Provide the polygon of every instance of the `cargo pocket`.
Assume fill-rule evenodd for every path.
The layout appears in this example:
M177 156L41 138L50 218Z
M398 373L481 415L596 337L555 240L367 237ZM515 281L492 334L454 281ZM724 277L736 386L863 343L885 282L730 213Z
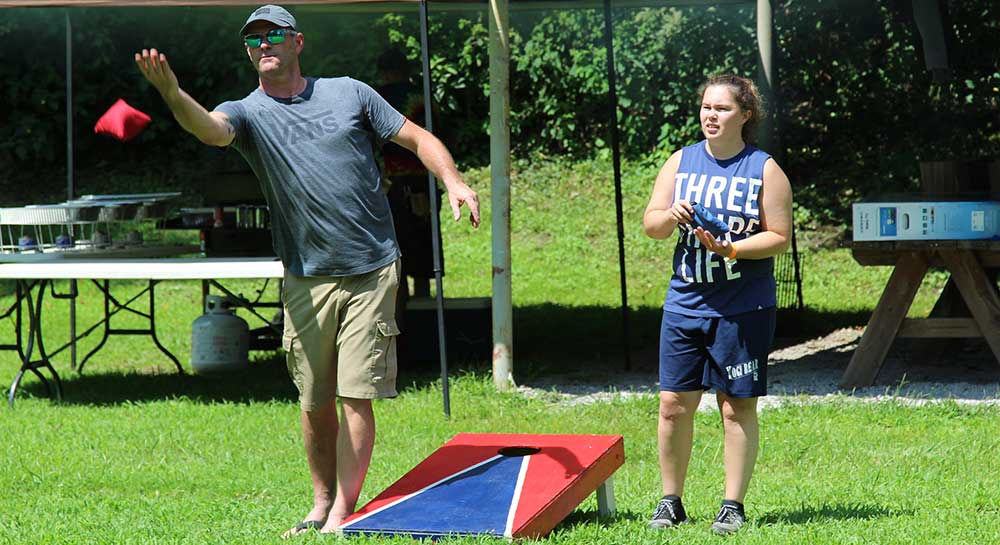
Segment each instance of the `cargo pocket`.
M301 344L297 336L285 334L282 338L282 346L285 352L286 364L287 370L290 377L301 396L304 386L303 373L300 367L305 362L301 348Z
M373 343L369 361L369 372L372 383L377 384L394 380L396 376L396 337L400 333L395 320L375 320L374 327Z

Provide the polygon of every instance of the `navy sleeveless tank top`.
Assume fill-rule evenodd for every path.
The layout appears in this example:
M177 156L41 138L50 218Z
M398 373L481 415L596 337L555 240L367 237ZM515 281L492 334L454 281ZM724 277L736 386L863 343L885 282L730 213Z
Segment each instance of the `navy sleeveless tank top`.
M729 316L776 306L776 286L773 274L773 258L750 260L737 258L730 260L705 249L688 224L678 224L678 239L673 258L673 271L663 309L683 315L710 317ZM759 202L764 165L771 155L747 144L735 157L720 161L708 154L705 141L684 148L676 176L673 199L699 203L729 226L730 232L725 235L730 241L735 242L762 231Z

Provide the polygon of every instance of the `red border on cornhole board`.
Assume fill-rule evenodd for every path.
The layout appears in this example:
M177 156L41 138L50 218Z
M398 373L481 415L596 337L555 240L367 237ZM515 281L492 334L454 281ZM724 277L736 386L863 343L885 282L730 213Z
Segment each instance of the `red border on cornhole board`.
M344 525L421 490L458 472L496 456L502 448L523 447L540 449L537 453L531 455L512 525L512 537L540 537L546 535L577 506L610 477L624 462L623 437L615 435L477 434L473 433L460 433L444 444L366 505L343 521Z

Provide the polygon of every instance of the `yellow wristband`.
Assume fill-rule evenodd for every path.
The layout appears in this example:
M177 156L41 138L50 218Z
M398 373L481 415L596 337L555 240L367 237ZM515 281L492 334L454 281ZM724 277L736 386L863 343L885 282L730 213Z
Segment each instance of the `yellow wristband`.
M733 259L736 257L737 253L737 249L734 243L731 243L731 246L732 250L729 256L728 255L728 259Z

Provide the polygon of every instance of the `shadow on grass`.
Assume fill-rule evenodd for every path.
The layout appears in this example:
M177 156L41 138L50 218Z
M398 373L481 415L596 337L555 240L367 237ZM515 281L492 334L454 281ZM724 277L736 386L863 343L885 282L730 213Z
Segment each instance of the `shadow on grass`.
M146 370L101 370L99 366L89 366L82 375L65 369L59 369L62 386L63 404L101 406L181 398L202 403L298 402L298 394L288 374L283 355L276 352L273 356L257 359L245 371L213 375L178 374L174 372L150 372ZM438 380L440 376L425 372L413 372L400 375L399 390L424 388ZM15 400L28 396L39 398L48 398L45 386L29 373L22 382Z
M619 522L625 522L632 523L646 521L646 516L630 510L626 510L616 509L612 515L602 518L597 510L589 509L575 509L559 523L556 528L569 531L578 526L597 524L610 525Z
M276 401L293 402L298 398L282 362L270 359L254 362L246 371L210 376L171 373L148 373L133 371L100 371L92 367L81 374L61 369L63 404L101 406L132 402L156 401L175 398L182 398L205 403L231 402L242 403ZM21 386L21 392L37 397L45 397L45 388L39 381L27 379Z
M575 307L547 304L514 308L515 341L519 350L548 355L553 359L590 354L599 355L621 350L622 316L620 308L591 306ZM803 309L779 309L777 319L776 341L821 336L841 328L865 325L870 316L868 311L840 312L826 312L807 308ZM630 344L633 349L638 345L657 342L663 310L657 307L643 307L629 311Z
M622 338L622 314L620 308L605 306L574 306L542 304L514 308L514 355L518 382L531 381L547 375L578 373L591 375L597 372L613 374L626 370ZM277 354L255 361L247 372L216 376L183 375L126 370L106 371L90 366L82 376L61 368L65 404L105 405L133 401L159 400L180 397L208 403L215 402L296 401L297 395L287 373L283 357ZM776 349L791 342L787 340L820 336L840 328L863 325L868 317L866 313L829 313L806 309L801 311L779 310ZM659 307L642 307L629 312L629 352L632 370L656 374L659 331L662 311ZM449 375L454 376L461 372L490 373L492 368L491 350L492 340L488 320L474 331L461 331L464 324L458 319L449 322L449 339L454 334L467 341L474 337L475 351L449 350ZM400 390L426 387L440 380L439 361L401 361L398 383ZM45 390L41 383L29 376L21 386L23 394L45 398ZM434 343L436 356L436 334L420 342ZM462 348L458 342L449 347Z
M821 522L825 520L869 520L877 518L903 516L912 514L912 510L894 510L882 506L853 504L841 505L833 505L825 504L817 507L805 506L797 509L767 513L757 520L762 524L801 524L813 522Z
M516 359L530 361L529 379L535 376L575 369L582 365L598 365L605 369L615 366L620 370L625 370L625 354L622 342L622 314L620 308L593 306L574 307L550 304L542 304L514 308L514 350ZM802 339L823 336L838 329L865 325L870 315L866 312L824 312L808 309L782 309L778 311L775 349L792 344ZM629 350L631 369L655 371L657 365L657 351L662 309L658 307L643 307L629 311Z
M782 343L788 343L803 339L824 336L839 329L865 326L871 315L871 311L839 311L833 312L807 308L803 309L779 309L777 316L775 339L775 348L779 348Z

